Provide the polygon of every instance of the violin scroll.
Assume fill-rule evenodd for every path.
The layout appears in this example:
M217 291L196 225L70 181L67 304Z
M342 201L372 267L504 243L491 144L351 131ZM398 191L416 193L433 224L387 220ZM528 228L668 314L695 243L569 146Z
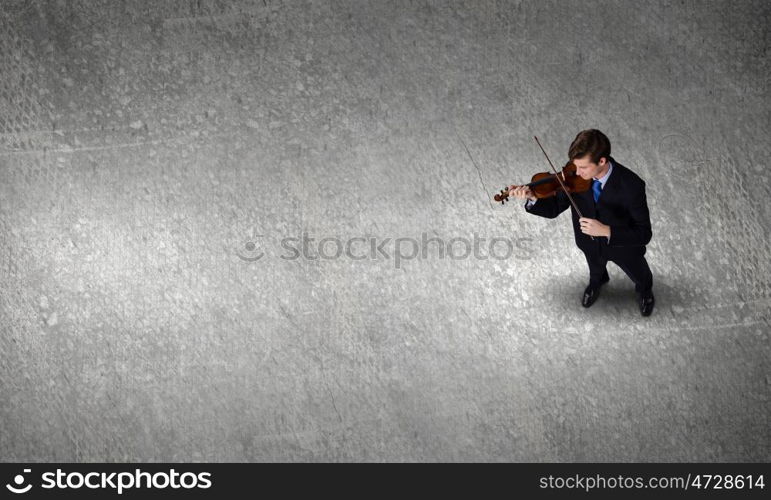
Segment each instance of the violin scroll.
M500 191L500 193L494 196L494 201L499 202L504 206L505 202L509 200L509 195L510 191L509 188L505 188Z

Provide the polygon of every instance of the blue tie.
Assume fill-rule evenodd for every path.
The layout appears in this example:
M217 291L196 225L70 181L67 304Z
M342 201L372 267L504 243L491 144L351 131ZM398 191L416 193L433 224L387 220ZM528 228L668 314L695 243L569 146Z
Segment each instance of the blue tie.
M595 203L599 200L600 194L602 190L602 184L597 180L593 180L592 190Z

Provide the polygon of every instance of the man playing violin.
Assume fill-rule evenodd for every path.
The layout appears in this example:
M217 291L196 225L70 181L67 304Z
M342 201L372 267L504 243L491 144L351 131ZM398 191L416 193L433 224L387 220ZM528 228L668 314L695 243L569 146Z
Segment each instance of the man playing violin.
M584 254L588 263L590 278L582 298L582 306L589 307L598 299L601 286L609 281L606 265L610 260L620 267L634 282L640 310L643 316L650 316L655 302L652 290L652 274L645 258L646 247L652 236L651 226L645 191L645 183L638 175L619 163L610 155L611 147L609 139L599 130L589 129L580 132L569 147L568 157L576 167L576 174L586 180L592 179L592 187L588 191L570 193L583 217L579 216L563 190L548 198L536 198L529 186L510 186L508 195L527 200L525 206L526 212L546 218L554 218L570 207L572 216L576 244Z

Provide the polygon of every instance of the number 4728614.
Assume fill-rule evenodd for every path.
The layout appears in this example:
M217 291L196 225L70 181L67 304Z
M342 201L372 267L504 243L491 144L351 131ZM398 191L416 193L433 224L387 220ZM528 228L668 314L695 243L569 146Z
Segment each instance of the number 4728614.
M764 475L755 476L751 475L719 475L701 474L694 477L690 486L699 489L764 489Z

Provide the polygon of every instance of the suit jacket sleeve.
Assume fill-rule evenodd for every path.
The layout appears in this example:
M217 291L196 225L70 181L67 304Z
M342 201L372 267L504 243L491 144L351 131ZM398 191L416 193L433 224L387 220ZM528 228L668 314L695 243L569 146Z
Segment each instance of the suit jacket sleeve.
M557 195L547 198L538 199L529 209L526 201L525 205L526 211L532 214L547 218L555 218L570 206L570 202L564 192L558 192Z
M611 225L611 237L609 241L609 246L643 246L648 244L652 237L652 232L648 206L645 190L645 183L643 180L640 186L630 198L629 210L631 222L627 225Z

